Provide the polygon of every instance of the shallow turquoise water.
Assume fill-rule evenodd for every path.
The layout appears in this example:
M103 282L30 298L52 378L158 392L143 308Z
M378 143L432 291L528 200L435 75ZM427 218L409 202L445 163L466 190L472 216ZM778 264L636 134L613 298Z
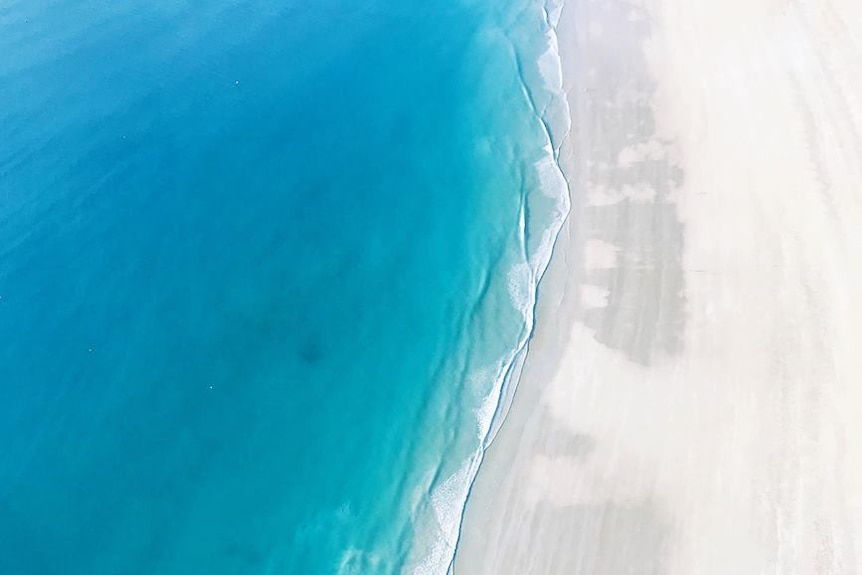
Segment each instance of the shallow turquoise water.
M0 5L0 272L0 573L11 574L434 573L446 568L471 472L499 391L500 375L528 334L538 240L560 209L559 199L544 194L537 168L547 136L536 115L543 98L536 61L545 44L542 5L529 0L488 3L435 0L419 2L323 0L312 2L85 2L78 0L30 0Z

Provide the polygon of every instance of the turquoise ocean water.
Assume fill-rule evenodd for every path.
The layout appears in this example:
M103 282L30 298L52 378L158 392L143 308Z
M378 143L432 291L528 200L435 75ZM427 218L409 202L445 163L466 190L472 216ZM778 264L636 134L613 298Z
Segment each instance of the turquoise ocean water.
M569 201L548 138L558 145L566 126L552 26L557 9L535 0L150 1L12 0L0 3L0 391L0 572L5 575L374 574L442 575L449 568L470 483L513 387L532 325L535 288Z

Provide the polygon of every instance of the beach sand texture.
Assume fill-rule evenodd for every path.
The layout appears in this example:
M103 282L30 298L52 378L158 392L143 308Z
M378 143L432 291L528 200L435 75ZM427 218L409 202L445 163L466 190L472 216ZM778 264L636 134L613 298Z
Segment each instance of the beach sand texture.
M567 0L559 32L574 127L563 155L574 206L541 292L537 330L513 407L483 466L469 500L455 567L456 575L649 575L862 574L862 3L857 0Z

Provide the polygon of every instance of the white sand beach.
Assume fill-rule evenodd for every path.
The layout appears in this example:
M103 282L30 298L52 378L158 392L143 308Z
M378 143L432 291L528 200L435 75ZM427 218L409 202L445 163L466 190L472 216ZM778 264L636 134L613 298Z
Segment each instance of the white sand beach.
M537 330L512 409L480 472L468 504L454 569L456 575L645 575L862 574L862 1L848 0L567 0L558 32L573 120L572 137L564 153L574 207L541 290Z

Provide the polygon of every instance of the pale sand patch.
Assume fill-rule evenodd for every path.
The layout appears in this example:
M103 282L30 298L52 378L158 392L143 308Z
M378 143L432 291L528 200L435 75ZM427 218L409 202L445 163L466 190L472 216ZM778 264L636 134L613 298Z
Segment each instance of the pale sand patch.
M597 207L614 205L624 201L628 200L634 203L649 203L655 201L658 192L650 185L645 183L641 183L636 185L631 185L627 184L618 189L610 188L600 185L595 186L590 190L588 198L588 205Z
M512 411L488 456L471 495L455 567L456 575L666 575L862 574L862 244L862 4L858 0L568 1L559 33L574 121L567 166L574 193L572 217L543 288L536 334ZM655 201L594 202L583 190L622 190L625 185L655 189ZM602 36L585 33L598 24Z
M588 241L584 249L583 257L584 264L584 268L588 270L603 270L612 269L617 267L617 259L619 248L608 242L600 240L594 239Z
M619 152L617 160L619 168L628 168L638 163L650 160L654 161L663 160L666 156L666 147L658 139L654 138L645 142L625 147Z
M580 288L580 297L581 305L586 309L598 309L608 307L610 292L606 287L584 284Z
M604 31L603 27L599 22L594 22L590 24L589 32L591 37L595 39L599 38L603 35Z

